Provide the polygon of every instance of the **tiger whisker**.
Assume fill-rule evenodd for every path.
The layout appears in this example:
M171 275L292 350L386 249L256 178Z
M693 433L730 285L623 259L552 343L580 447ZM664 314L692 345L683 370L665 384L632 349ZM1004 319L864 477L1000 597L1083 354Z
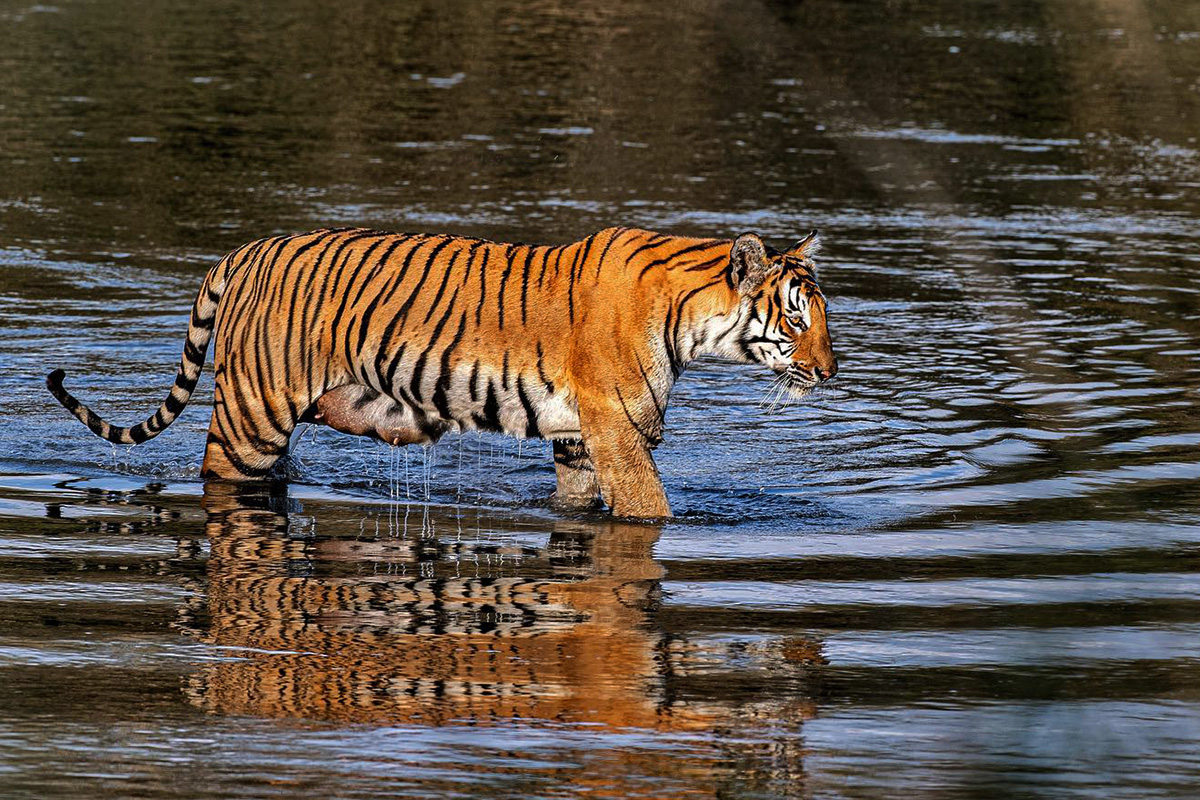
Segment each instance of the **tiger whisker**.
M765 408L772 400L775 394L781 390L786 379L786 375L780 374L768 386L758 404L758 408Z
M758 408L765 408L770 404L774 409L774 404L780 393L786 391L787 381L787 375L779 375L779 377L774 379L767 388L767 391L763 393L763 398L758 403Z
M774 399L768 413L773 413L779 408L785 397L786 397L790 394L789 387L790 381L783 375L784 379L775 395Z

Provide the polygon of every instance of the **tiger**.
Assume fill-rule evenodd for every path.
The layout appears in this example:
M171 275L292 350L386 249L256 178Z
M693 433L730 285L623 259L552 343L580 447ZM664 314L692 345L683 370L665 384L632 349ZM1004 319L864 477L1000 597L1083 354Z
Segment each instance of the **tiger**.
M435 443L444 433L478 430L551 441L557 482L552 504L567 509L607 508L616 517L668 518L672 512L651 452L661 443L669 394L685 368L703 354L767 366L797 396L834 377L838 371L813 258L820 244L815 231L782 252L771 248L754 232L727 239L676 236L637 228L611 227L568 245L526 245L445 234L405 234L361 228L331 228L259 239L229 252L208 271L195 300L175 383L154 415L132 428L111 425L65 390L63 369L50 372L46 385L57 400L96 434L112 443L137 444L156 437L179 416L194 392L214 331L214 401L200 477L209 480L242 482L270 477L299 423L312 423L398 445Z

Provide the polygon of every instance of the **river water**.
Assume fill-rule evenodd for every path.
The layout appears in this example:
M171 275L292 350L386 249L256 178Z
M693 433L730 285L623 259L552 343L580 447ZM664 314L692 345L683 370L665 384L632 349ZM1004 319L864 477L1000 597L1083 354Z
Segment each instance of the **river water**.
M477 797L1192 798L1200 793L1200 4L1183 0L897 0L893 2L554 2L273 3L0 2L0 792L5 797ZM262 235L334 225L454 232L504 240L563 243L613 223L719 237L752 229L780 245L818 227L826 240L821 275L842 372L832 386L785 408L762 403L771 377L753 367L701 362L677 385L658 461L679 519L660 527L554 513L544 504L554 478L546 444L470 435L404 451L311 428L298 435L289 492L227 494L198 481L211 379L171 430L145 446L114 448L89 434L44 392L44 373L63 366L75 391L109 419L128 424L154 410L174 375L191 300L208 266L232 247Z

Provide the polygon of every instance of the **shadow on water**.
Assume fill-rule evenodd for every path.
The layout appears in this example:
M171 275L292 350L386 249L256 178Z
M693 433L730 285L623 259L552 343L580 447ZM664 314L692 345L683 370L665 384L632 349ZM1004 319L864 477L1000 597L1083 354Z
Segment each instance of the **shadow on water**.
M609 521L539 520L549 540L535 545L506 541L514 522L485 512L424 506L389 509L386 518L321 514L298 519L286 512L286 498L239 497L210 490L205 496L207 553L204 585L183 616L185 627L206 643L226 649L248 648L247 659L213 666L190 680L186 696L205 711L378 723L483 724L514 720L599 723L609 726L687 731L705 729L723 715L718 706L672 702L670 643L648 623L661 591L662 567L651 557L658 527Z

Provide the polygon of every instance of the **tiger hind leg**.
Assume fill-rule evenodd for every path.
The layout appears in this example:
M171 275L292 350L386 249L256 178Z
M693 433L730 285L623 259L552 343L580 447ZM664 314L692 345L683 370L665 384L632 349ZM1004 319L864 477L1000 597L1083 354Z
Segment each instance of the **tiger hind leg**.
M249 397L240 383L223 381L219 375L214 388L214 406L209 428L201 477L208 479L235 481L259 480L267 478L278 461L287 455L290 436L295 427L296 420L286 409L291 407L275 398Z
M362 384L350 384L329 391L319 397L310 412L302 417L301 421L323 424L344 433L378 439L392 445L429 444L436 442L447 429L445 422L433 419L407 405Z
M598 508L602 505L600 495L600 487L596 472L582 440L553 440L553 447L557 488L550 501L554 507L570 510L585 510Z

